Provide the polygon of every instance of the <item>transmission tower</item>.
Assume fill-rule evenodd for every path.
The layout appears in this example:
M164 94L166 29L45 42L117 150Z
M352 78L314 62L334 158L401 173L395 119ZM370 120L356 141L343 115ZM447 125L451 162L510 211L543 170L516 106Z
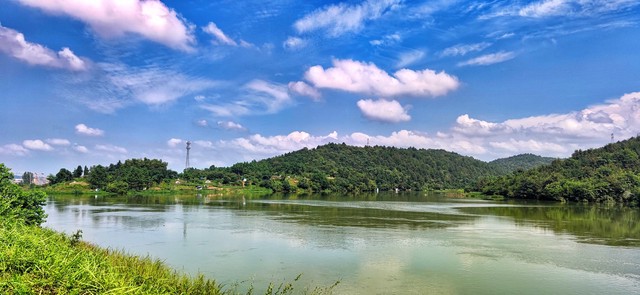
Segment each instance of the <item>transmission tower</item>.
M188 141L186 143L186 157L185 170L189 168L190 168L189 156L191 147L191 143L192 142Z

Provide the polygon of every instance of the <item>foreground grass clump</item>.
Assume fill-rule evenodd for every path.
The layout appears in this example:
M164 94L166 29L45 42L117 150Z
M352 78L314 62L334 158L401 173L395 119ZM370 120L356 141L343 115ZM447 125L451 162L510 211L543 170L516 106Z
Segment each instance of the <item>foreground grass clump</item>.
M222 294L221 288L216 282L200 276L193 278L178 273L157 260L127 255L119 251L107 250L79 241L79 235L69 236L47 229L34 226L29 226L0 217L0 290L5 294Z

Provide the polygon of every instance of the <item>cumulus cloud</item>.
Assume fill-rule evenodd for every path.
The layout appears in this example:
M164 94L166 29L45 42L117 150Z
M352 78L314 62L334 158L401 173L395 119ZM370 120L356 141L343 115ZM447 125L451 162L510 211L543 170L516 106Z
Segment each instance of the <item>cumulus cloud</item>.
M283 43L283 48L287 49L288 50L297 50L306 47L308 42L307 40L299 38L300 37L288 37Z
M66 15L86 23L95 32L100 36L106 38L120 38L130 34L138 35L155 42L160 43L172 48L185 51L193 51L192 45L196 42L192 33L193 29L191 25L187 24L174 10L169 8L160 1L146 1L128 0L124 1L106 0L94 0L90 1L80 0L17 0L24 5L38 8L48 13L56 15Z
M321 96L320 92L306 83L302 81L299 81L295 82L291 82L288 84L288 88L290 92L298 95L305 96L309 97L315 100L320 100Z
M367 63L351 60L337 60L333 60L333 67L325 69L319 65L313 66L305 72L305 79L318 88L336 89L356 93L371 94L383 97L389 97L403 95L426 97L440 96L459 88L459 80L454 76L448 75L443 71L438 73L429 69L418 71L403 69L396 71L392 76L372 63Z
M28 154L29 152L24 146L16 144L5 144L7 145L0 146L0 154L4 155L15 156L24 156Z
M458 118L453 129L457 132L470 135L475 134L479 135L488 134L500 135L512 133L524 134L538 138L542 136L549 137L596 139L606 138L612 133L625 137L633 136L640 128L640 92L626 94L617 99L611 100L606 103L591 106L579 111L562 114L554 114L507 120L503 122L489 122L471 118L467 115L463 115Z
M42 141L42 140L37 139L35 140L24 140L23 142L23 146L28 149L32 150L49 151L53 150L53 147L52 147L48 144Z
M199 120L195 123L199 126L203 127L207 127L209 125L207 120L203 119Z
M235 139L227 142L223 140L222 145L227 147L232 146L237 146L245 150L255 154L268 155L273 155L305 148L313 148L326 143L337 141L337 132L333 132L325 136L313 136L307 132L295 131L287 135L267 136L263 136L259 134L255 134L248 137Z
M491 46L491 43L485 42L469 44L460 44L444 49L440 55L443 56L463 56L469 53L481 51Z
M74 54L70 49L66 47L59 51L55 52L39 44L26 41L23 34L12 29L4 27L0 25L0 51L12 57L32 65L56 68L61 68L74 71L79 71L87 69L87 62Z
M398 0L370 0L354 5L350 5L343 3L329 5L314 11L304 16L294 23L294 27L298 33L305 33L320 30L325 30L330 37L336 37L349 32L357 32L363 28L365 22L377 19L396 7L402 1Z
M503 62L514 58L516 53L510 52L501 51L501 52L483 55L463 62L458 63L458 66L482 66L494 64Z
M115 153L126 154L127 152L127 150L125 148L113 145L108 144L106 145L102 145L100 144L95 146L95 150L102 151L110 153Z
M220 128L227 130L236 131L245 131L246 129L245 127L238 123L231 121L218 121L217 124Z
M377 100L365 99L367 100L359 100L357 104L363 115L370 120L392 123L405 122L410 120L411 116L407 112L407 108L402 106L398 101L381 99Z
M104 135L104 131L100 129L88 127L87 125L81 123L76 125L75 128L77 134L85 135L90 136L102 136Z
M55 145L64 146L68 146L71 144L69 140L65 139L56 138L52 138L50 139L46 139L46 141L48 144Z

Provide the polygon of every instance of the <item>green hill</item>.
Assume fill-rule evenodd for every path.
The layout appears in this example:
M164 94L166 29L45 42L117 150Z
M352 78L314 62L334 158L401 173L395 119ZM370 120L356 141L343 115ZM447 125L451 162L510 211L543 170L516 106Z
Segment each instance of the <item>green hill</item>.
M528 170L542 165L549 164L557 158L544 157L532 154L521 154L519 155L513 156L506 158L497 159L488 163L494 168L498 170L501 173L507 174L519 170Z
M229 182L235 181L233 175L247 179L249 183L259 184L277 191L293 191L299 189L317 191L359 191L390 190L460 189L472 187L480 177L505 175L509 169L527 168L531 165L528 160L519 165L520 158L530 160L531 156L517 157L504 162L488 163L473 158L442 150L432 150L409 148L405 149L392 147L375 146L358 147L331 143L312 149L304 149L268 159L246 163L239 163L227 168L212 168L201 171L190 171L193 177L212 179L225 179Z
M495 194L513 198L556 200L562 201L613 202L636 204L640 203L640 137L635 137L630 139L607 145L601 148L582 151L578 149L569 159L556 160L549 164L523 172L519 171L509 175L485 180L479 184L485 194Z

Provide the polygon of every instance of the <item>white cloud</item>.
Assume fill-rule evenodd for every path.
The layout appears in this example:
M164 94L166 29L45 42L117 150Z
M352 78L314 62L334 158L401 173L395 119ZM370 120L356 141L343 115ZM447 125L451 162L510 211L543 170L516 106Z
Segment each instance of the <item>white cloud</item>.
M71 144L69 140L65 139L56 138L52 138L50 139L46 139L46 141L48 144L55 145L64 146L68 146Z
M369 43L374 46L392 45L397 43L402 40L402 36L398 33L393 34L386 35L381 38L382 39L371 40Z
M240 131L245 131L246 129L245 127L238 123L231 121L218 121L217 124L220 128L227 130Z
M255 134L245 138L238 138L228 142L223 141L222 146L231 147L237 146L249 152L260 155L275 155L304 148L313 148L319 145L337 141L337 134L335 131L325 136L313 136L306 132L298 131L294 131L287 135L268 136L266 137L259 134Z
M172 138L168 140L167 143L168 146L173 148L179 146L177 145L181 145L185 141L181 139Z
M238 43L231 38L226 35L220 28L218 28L216 24L212 22L209 22L208 25L202 28L203 31L215 37L216 41L215 43L225 45L234 46L238 46ZM246 43L245 48L250 43Z
M556 15L562 15L568 13L571 8L570 2L574 1L560 0L545 0L540 2L532 3L522 8L518 11L520 16L533 17L540 17Z
M0 25L0 51L8 55L32 65L66 69L75 71L79 71L87 69L87 62L74 54L70 49L65 47L57 53L39 44L33 43L26 41L23 34L14 30L4 27Z
M516 119L512 119L497 123L478 120L465 115L459 117L453 129L459 133L470 135L494 135L517 134L541 138L559 137L566 139L580 138L593 140L607 138L612 133L622 137L629 137L635 135L640 128L640 92L625 94L618 99L611 100L604 104L594 105L579 111L563 114L554 114Z
M357 105L365 117L371 120L392 123L394 123L410 121L411 117L407 112L407 108L402 106L398 101L381 99L377 100L365 99L367 100L358 100Z
M292 100L289 94L287 86L262 80L257 79L251 81L243 86L240 90L242 94L237 100L220 104L201 104L200 107L211 112L216 116L225 117L229 117L256 114L271 114L276 113L292 103Z
M162 66L155 66L139 69L134 69L123 65L111 64L103 64L100 66L104 69L108 81L117 89L145 104L153 106L161 105L173 102L181 97L192 95L196 93L219 85L218 82L202 78L194 77L190 77L176 71L162 69Z
M78 152L81 153L88 153L89 151L87 147L80 145L74 145L73 149Z
M398 62L396 64L396 68L403 68L421 60L426 54L424 51L420 50L412 50L400 54L398 58Z
M365 22L377 19L392 9L402 1L399 0L370 0L354 5L348 5L344 3L329 5L314 11L306 15L294 23L294 27L298 33L305 33L320 30L326 30L329 36L336 37L349 32L355 32L361 30Z
M198 126L205 127L209 126L208 125L208 121L204 119L200 120L199 120L196 122Z
M265 136L258 134L218 143L222 149L242 149L237 154L248 155L246 160L255 159L278 155L306 147L311 148L331 142L343 142L351 145L362 146L366 144L402 147L442 149L487 160L524 153L531 153L555 157L567 157L575 150L600 146L608 142L612 132L618 140L637 135L640 125L640 92L625 95L602 104L590 106L582 110L565 114L556 114L506 120L502 122L492 122L475 119L465 115L460 115L450 130L440 131L432 135L414 130L399 130L386 135L375 135L357 132L341 136L334 132L327 136L316 136L303 131L296 131L286 135Z
M29 152L24 146L16 144L7 144L3 146L0 146L0 154L12 156L24 156L28 154Z
M221 117L229 117L247 115L251 113L251 110L247 107L243 101L239 101L234 103L229 103L218 105L208 104L204 104L200 106L201 108L211 112L213 115Z
M115 153L126 154L127 152L127 150L125 148L113 145L107 144L109 145L96 145L95 148L97 150L111 153Z
M303 96L307 96L315 100L320 100L321 96L320 92L306 83L302 81L299 81L295 82L289 82L288 87L289 91L295 94L301 95Z
M501 51L496 53L483 55L460 63L458 63L458 66L482 66L494 64L503 62L514 58L516 53L510 52Z
M463 56L469 53L481 51L487 48L493 44L486 42L480 42L482 43L466 44L460 44L444 49L440 55L443 56Z
M250 92L247 96L248 100L261 105L264 109L266 113L276 113L290 103L291 99L288 93L288 88L282 85L261 80L253 80L244 87Z
M53 150L53 147L46 143L41 140L37 139L38 140L24 140L23 142L23 146L28 149L32 150L49 151Z
M83 124L79 124L75 126L76 133L78 134L90 136L102 136L104 135L104 131L100 129L88 127L87 125Z
M305 74L305 79L318 88L325 88L336 89L356 93L371 94L383 97L389 97L403 95L419 96L423 97L444 95L458 88L459 84L457 77L446 74L444 71L438 73L429 69L418 71L403 69L397 71L391 76L386 72L380 69L374 63L366 63L350 60L336 60L333 61L333 67L326 69L319 65L314 66L308 69Z
M97 34L105 38L119 38L124 37L128 34L135 34L175 49L186 51L193 51L192 46L196 41L192 33L192 26L186 23L174 10L169 8L160 1L147 1L127 0L123 1L107 0L18 0L21 4L41 9L46 12L56 15L67 15L88 24Z
M302 39L298 37L288 37L283 43L283 48L290 50L297 50L306 47L308 43L308 41L304 39Z
M210 141L198 140L197 140L193 142L196 146L207 149L213 149L214 147L214 143Z

